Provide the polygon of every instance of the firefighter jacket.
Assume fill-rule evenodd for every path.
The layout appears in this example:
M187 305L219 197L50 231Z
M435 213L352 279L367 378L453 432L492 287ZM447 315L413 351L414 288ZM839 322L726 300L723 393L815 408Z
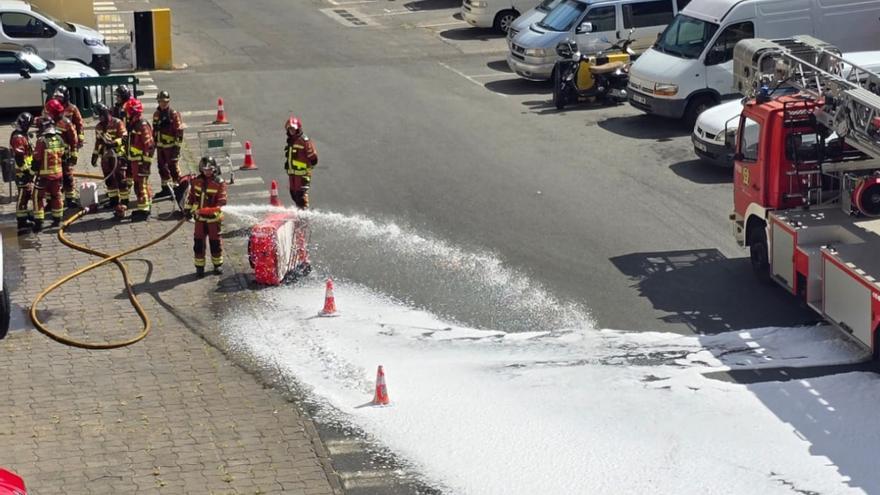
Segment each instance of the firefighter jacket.
M67 104L63 114L72 123L77 134L78 142L78 147L82 147L85 139L84 122L82 115L78 107L72 104Z
M180 113L174 110L170 106L164 110L158 108L153 115L153 127L155 143L158 148L169 148L178 147L182 144L183 138L183 128L182 119Z
M16 167L16 178L20 179L25 175L31 175L33 172L31 168L33 159L33 147L26 132L14 129L10 137L10 148L12 152Z
M59 135L65 146L66 155L72 158L76 158L78 153L79 145L78 136L74 124L66 117L63 116L55 121L55 127Z
M124 143L127 136L127 132L124 124L121 120L111 116L106 122L98 122L95 128L96 140L93 156L102 156L108 151L113 150L118 155L124 154Z
M50 134L42 137L37 141L36 147L34 153L34 170L40 177L59 178L62 176L62 165L66 149L66 145L60 136L56 134Z
M212 223L221 221L223 216L222 207L226 205L227 201L227 186L224 180L220 177L216 176L209 178L201 174L192 180L187 203L195 220Z
M129 161L134 162L149 161L155 150L152 127L145 119L142 118L137 121L132 123L128 126L128 137L126 149L126 157Z
M288 137L285 149L285 169L288 175L303 176L310 176L312 168L317 164L318 160L317 152L314 144L304 133L300 136L295 138Z

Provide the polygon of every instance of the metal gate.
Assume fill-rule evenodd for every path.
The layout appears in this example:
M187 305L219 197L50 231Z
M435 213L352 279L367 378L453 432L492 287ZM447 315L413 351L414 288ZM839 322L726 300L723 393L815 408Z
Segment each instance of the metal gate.
M134 70L136 66L135 48L136 42L134 16L134 12L128 11L97 13L97 23L99 32L103 34L107 45L110 50L112 70Z

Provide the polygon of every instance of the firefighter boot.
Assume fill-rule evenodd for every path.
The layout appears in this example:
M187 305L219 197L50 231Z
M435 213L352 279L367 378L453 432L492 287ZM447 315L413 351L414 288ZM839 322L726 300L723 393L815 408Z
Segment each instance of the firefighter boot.
M153 196L153 199L159 199L168 197L172 197L173 191L171 186L169 185L163 185L161 191L160 191Z
M31 222L28 217L18 217L17 220L17 225L18 233L25 233L30 231L33 227Z
M39 233L42 229L43 224L43 220L38 218L39 219L35 219L32 225L32 231L35 233Z
M58 217L53 217L52 220L51 226L53 227L57 227L61 224L62 220L62 218Z
M136 222L145 221L149 218L150 214L150 210L143 210L137 209L132 211L130 217L131 217L131 221Z
M119 198L115 196L110 198L103 204L103 208L112 210L116 209L116 208L119 203Z
M71 197L64 199L64 204L65 208L75 209L76 208L80 207L80 205L76 198L69 198Z
M196 266L196 274L198 278L203 278L205 274L205 267L203 266Z
M222 264L218 264L220 265L214 265L213 270L214 275L221 275L223 272Z

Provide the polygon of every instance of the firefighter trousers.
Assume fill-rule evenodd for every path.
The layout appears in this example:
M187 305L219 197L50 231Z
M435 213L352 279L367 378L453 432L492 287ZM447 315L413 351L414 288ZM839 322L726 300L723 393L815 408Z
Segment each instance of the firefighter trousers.
M48 203L52 218L59 220L63 217L64 209L62 194L62 186L63 176L60 174L56 176L44 176L39 178L37 184L37 205L34 216L38 220L43 220L45 217L45 209Z
M170 147L166 148L157 148L157 164L161 180L163 186L173 187L179 183L180 175L178 163L179 159L179 147Z
M309 205L309 193L311 177L307 175L305 176L289 175L289 189L291 197L294 202L299 209L307 209Z
M150 212L152 199L152 191L149 182L151 161L145 160L140 161L132 162L132 171L134 175L134 187L137 200L137 210Z
M112 153L105 153L101 159L101 163L102 173L105 178L104 181L108 198L113 199L119 196L118 178L120 174L116 168L124 168L124 165L117 155ZM124 176L124 171L122 175Z
M34 193L34 180L32 178L28 180L23 180L17 183L18 193L16 207L16 218L27 218L34 214L31 205Z
M208 222L196 220L194 230L194 242L193 246L194 256L194 262L196 267L205 267L206 246L205 244L206 236L209 242L213 266L219 266L223 264L222 245L222 241L220 237L221 227L221 222Z
M63 175L62 188L65 199L76 199L77 195L77 191L75 189L74 167L76 163L69 158L64 160L62 167Z

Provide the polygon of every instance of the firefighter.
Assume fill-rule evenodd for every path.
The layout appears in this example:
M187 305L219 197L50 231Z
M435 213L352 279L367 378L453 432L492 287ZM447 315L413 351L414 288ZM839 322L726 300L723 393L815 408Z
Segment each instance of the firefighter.
M59 99L64 106L64 116L68 118L73 124L76 131L80 149L82 148L85 138L84 121L81 113L78 107L70 103L70 91L65 85L59 85L55 90L53 94L54 98Z
M130 88L125 85L120 85L114 90L115 102L112 110L113 112L113 116L121 120L125 121L126 117L125 112L123 107L127 101L133 98L133 95Z
M108 198L107 208L115 209L119 204L128 202L128 188L121 192L117 184L125 183L125 167L120 164L119 157L124 154L124 142L127 136L127 132L124 123L112 115L112 110L104 104L99 102L94 106L94 112L98 117L99 121L95 128L96 140L94 150L91 157L91 166L96 167L100 161Z
M28 135L29 130L35 118L29 113L23 112L16 119L14 128L10 137L10 146L15 164L15 180L18 191L16 211L17 226L19 233L28 231L32 228L33 220L33 211L30 205L33 196L34 180L34 173L32 169L33 153L33 147Z
M47 199L51 213L53 226L59 225L62 220L64 209L62 198L63 164L66 149L66 145L51 119L44 119L42 123L41 136L38 140L34 152L33 169L38 178L36 187L37 191L37 202L34 216L33 231L38 232L42 229Z
M154 138L157 149L157 164L162 182L162 190L156 194L155 198L171 196L180 179L178 163L183 136L183 126L181 114L170 107L170 94L163 90L157 95L158 107L153 116L153 124Z
M309 202L308 192L309 192L313 166L317 165L318 159L317 152L314 144L303 132L302 123L298 117L290 116L285 125L287 137L287 144L285 148L285 169L289 177L289 189L292 199L298 208L304 209L308 208Z
M205 237L209 242L214 274L221 274L223 261L222 250L222 242L220 235L223 213L221 208L227 204L227 186L222 177L220 169L214 157L201 157L199 165L199 175L191 181L187 203L187 216L192 217L195 221L193 250L196 272L199 277L204 277L206 252Z
M62 102L55 98L50 98L45 105L45 113L52 122L57 133L61 138L65 145L65 150L63 168L63 189L65 200L65 206L70 207L74 207L78 206L76 199L78 195L75 189L75 184L73 174L73 168L77 162L78 152L80 146L77 133L74 124L64 115L65 109Z
M153 138L153 132L151 124L143 118L143 105L139 100L132 98L124 106L127 119L127 126L128 136L126 153L129 166L130 177L126 180L127 185L133 182L137 200L136 210L132 212L132 220L138 221L145 220L150 216L152 193L149 183L151 161L155 148ZM128 185L124 186L127 192Z

